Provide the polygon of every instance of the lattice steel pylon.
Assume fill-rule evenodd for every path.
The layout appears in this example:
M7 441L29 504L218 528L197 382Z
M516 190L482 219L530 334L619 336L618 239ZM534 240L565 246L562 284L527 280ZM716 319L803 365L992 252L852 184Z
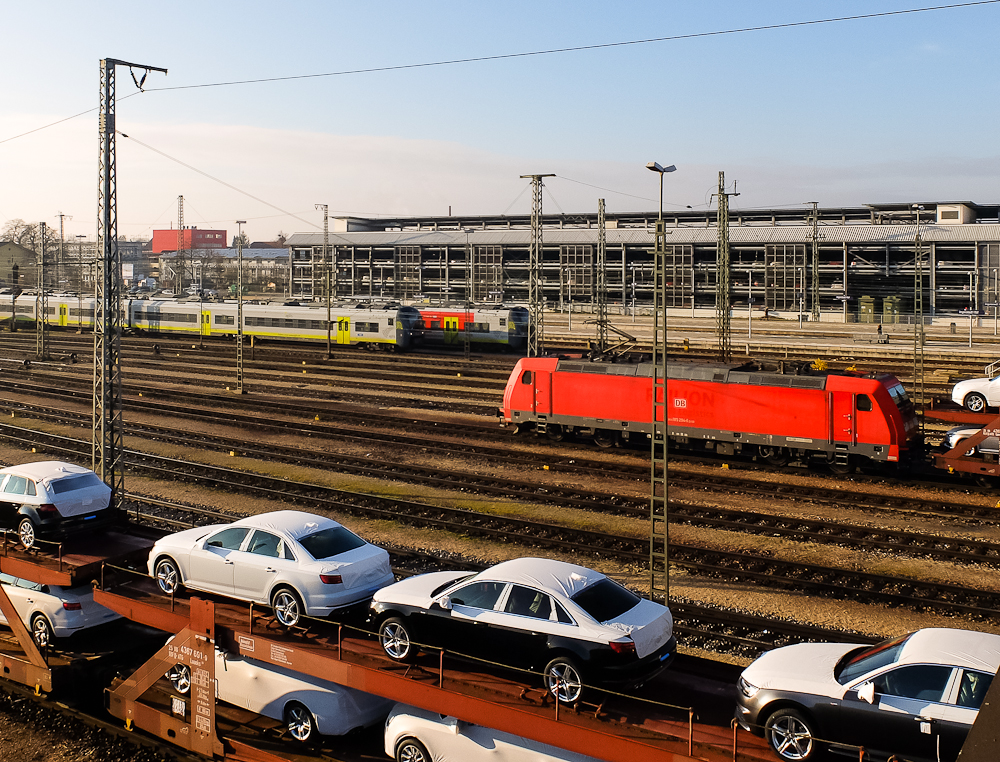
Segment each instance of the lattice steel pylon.
M185 267L184 246L184 198L182 194L177 197L177 213L178 223L176 248L174 264L176 268L180 268L179 272L175 270L174 293L180 295L182 294L183 284L183 268Z
M527 355L531 357L540 356L544 351L543 339L544 333L544 285L542 215L542 178L556 176L553 174L520 175L521 179L531 179L533 195L528 275L528 306L529 320L527 336Z
M920 212L924 207L920 205L912 205L916 212L916 227L914 241L914 338L913 361L913 403L915 407L920 400L921 408L921 413L918 419L921 432L924 432L924 408L926 404L924 378L924 342L925 344L923 313L923 252L922 239L920 231Z
M652 369L652 415L650 493L650 598L669 603L669 548L668 421L666 330L666 314L665 227L661 210L656 226L654 257Z
M237 244L237 324L236 347L236 393L241 395L246 393L244 386L244 351L243 284L243 235L242 226L247 221L237 220L238 229Z
M717 229L718 227L716 274L717 283L716 290L716 329L720 360L724 363L730 362L732 357L731 338L731 299L728 195L725 190L724 171L719 171Z
M809 202L812 206L811 225L812 223L812 241L811 292L811 320L817 323L820 319L820 292L819 263L818 202Z
M39 224L41 240L37 263L37 283L35 313L36 335L36 357L41 360L48 359L47 344L47 337L48 295L45 287L46 275L46 238L47 230L45 222Z
M596 305L597 352L602 356L608 350L608 317L606 271L606 236L605 201L602 197L598 202L598 236L595 291Z
M122 397L122 376L120 344L122 325L121 300L121 256L118 248L115 145L116 131L115 108L115 68L120 65L167 73L167 69L135 64L109 58L100 61L99 154L99 167L96 299L94 321L94 350L92 468L112 489L111 506L118 509L124 492ZM145 77L136 83L140 88Z

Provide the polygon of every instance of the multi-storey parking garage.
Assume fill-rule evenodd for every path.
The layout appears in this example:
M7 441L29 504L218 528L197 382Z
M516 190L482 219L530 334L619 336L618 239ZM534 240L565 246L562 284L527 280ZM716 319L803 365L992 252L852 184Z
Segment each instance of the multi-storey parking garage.
M923 202L818 210L814 223L811 206L795 209L731 211L729 223L732 305L812 315L817 302L820 319L891 322L912 320L916 279L920 275L924 316L950 316L969 309L992 315L1000 296L1000 205ZM476 302L527 302L531 216L336 219L328 250L334 299L472 300ZM543 216L543 293L548 308L587 310L596 302L599 230L597 213ZM718 222L715 212L684 211L666 214L666 305L673 310L715 310ZM607 214L605 252L607 297L611 312L648 308L652 303L655 213ZM325 295L323 233L299 233L290 237L292 296Z

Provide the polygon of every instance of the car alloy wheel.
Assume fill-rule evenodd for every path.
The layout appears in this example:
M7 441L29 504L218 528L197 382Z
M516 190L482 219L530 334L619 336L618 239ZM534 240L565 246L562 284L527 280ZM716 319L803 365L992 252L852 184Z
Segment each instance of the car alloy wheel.
M289 588L283 588L275 592L272 598L272 608L276 617L281 624L289 627L293 627L297 625L302 614L302 604L297 594Z
M155 577L158 585L161 590L168 595L172 595L178 592L180 588L180 574L176 564L170 557L161 559L156 563L155 570Z
M407 624L399 618L393 617L384 621L379 628L379 638L384 651L393 660L402 662L410 660L415 656L417 649L413 643Z
M31 519L27 517L22 517L18 523L17 529L19 540L25 549L30 549L35 546L36 538L36 534L34 525Z
M44 648L51 646L54 635L51 626L45 616L41 614L35 614L30 621L32 636L35 642L39 647Z
M567 657L557 657L549 662L544 671L545 688L562 703L573 704L580 700L583 690L583 683L579 669L573 661Z
M285 723L289 733L297 742L307 742L313 735L315 728L315 721L310 711L303 705L297 702L291 702L286 708L284 714Z
M787 762L805 762L813 758L817 744L813 730L806 718L796 710L790 709L784 709L774 713L766 722L766 738L776 753Z
M987 401L985 397L978 393L970 393L965 397L964 402L965 407L972 412L978 413L985 412L987 408Z
M165 675L170 681L176 691L182 694L186 693L190 690L191 684L191 673L189 665L178 663L172 668Z
M405 738L397 745L395 757L396 762L432 762L432 758L422 743L413 738Z

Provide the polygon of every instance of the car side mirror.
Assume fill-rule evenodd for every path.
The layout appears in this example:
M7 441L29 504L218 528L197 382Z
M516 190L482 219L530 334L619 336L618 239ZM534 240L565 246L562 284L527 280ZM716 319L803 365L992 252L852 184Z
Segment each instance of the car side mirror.
M870 704L873 704L875 688L873 681L867 681L857 688L858 698Z
M456 735L460 735L462 728L462 721L457 718L453 717L447 717L445 723L450 732Z
M445 595L440 597L436 602L439 607L445 610L451 610L453 605L449 596Z

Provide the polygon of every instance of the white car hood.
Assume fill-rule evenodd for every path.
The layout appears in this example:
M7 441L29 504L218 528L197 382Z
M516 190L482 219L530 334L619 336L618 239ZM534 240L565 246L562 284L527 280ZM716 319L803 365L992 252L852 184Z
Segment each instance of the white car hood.
M190 550L197 541L218 529L227 526L223 524L217 524L197 527L170 534L154 543L154 549L161 547L182 548Z
M388 551L373 545L368 544L317 562L323 574L341 574L344 586L348 589L373 585L392 573Z
M447 571L443 572L435 572L413 576L383 588L375 593L373 600L377 602L388 602L426 607L431 600L430 596L433 591L446 583L455 581L471 575L466 571Z
M668 641L672 634L673 619L669 609L648 599L642 599L637 605L617 617L601 624L631 636L635 644L638 657L642 658L656 651Z
M742 673L742 677L751 684L761 689L775 689L786 691L809 693L834 698L842 698L846 688L835 680L833 674L834 668L844 655L860 647L859 644L831 643L803 643L776 649L764 654L755 661Z

